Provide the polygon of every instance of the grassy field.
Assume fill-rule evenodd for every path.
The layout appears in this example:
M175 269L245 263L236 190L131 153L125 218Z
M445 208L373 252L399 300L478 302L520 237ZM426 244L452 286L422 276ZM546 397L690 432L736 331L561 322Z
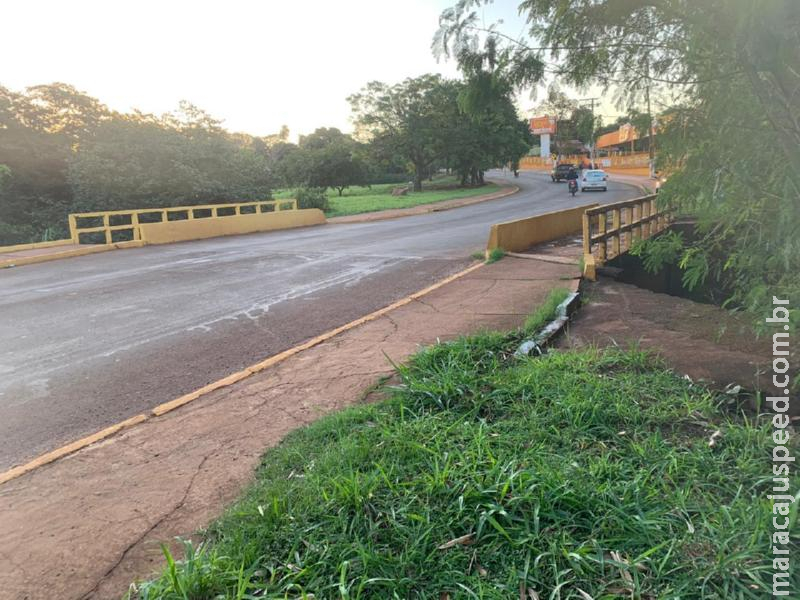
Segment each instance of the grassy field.
M332 217L348 215L392 209L405 208L459 198L469 197L490 193L498 190L499 186L491 183L475 188L465 188L457 187L457 180L453 177L442 177L423 184L423 191L410 193L405 196L393 197L390 192L403 184L379 184L369 187L356 187L345 189L341 198L336 190L328 190L330 209L326 216ZM274 191L273 196L277 199L293 197L295 192L291 188Z
M769 423L736 413L718 396L673 374L651 357L639 351L552 352L540 358L514 358L512 354L523 333L484 333L424 349L399 370L399 381L385 401L336 413L290 435L280 446L267 452L251 489L207 533L208 543L197 547L187 543L183 562L171 562L161 577L138 587L139 598L210 598L540 599L761 599L771 590L770 537L771 507L765 496L771 473ZM528 323L539 328L557 302L555 298Z

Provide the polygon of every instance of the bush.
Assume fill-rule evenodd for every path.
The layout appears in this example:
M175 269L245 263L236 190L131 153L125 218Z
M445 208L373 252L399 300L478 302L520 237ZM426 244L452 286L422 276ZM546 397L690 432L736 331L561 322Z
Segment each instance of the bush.
M7 245L12 245L28 243L38 241L34 228L27 225L13 225L0 221L0 246Z
M317 208L326 212L330 209L326 192L326 188L310 187L297 188L295 195L300 209Z

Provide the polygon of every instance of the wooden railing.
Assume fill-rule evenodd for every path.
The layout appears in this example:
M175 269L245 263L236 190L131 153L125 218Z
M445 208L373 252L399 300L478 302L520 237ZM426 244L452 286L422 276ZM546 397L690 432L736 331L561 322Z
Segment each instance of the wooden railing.
M657 195L650 195L639 198L596 207L585 211L583 217L583 236L584 274L590 279L596 279L595 269L607 261L628 251L636 241L650 238L666 228L671 221L668 212L657 208Z
M103 211L87 213L76 213L68 215L71 241L76 244L82 243L81 236L88 234L102 234L103 243L111 244L119 240L114 239L115 232L129 232L124 236L129 240L138 241L142 239L140 225L144 223L165 222L174 220L213 219L221 219L232 216L289 210L298 210L297 201L292 199L266 201L173 207L131 210ZM87 221L95 223L99 221L99 225L86 224Z

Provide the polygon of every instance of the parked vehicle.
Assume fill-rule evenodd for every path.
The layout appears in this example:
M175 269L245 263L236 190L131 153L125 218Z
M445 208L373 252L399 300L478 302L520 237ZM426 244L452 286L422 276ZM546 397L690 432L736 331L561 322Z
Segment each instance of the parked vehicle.
M566 179L566 176L571 168L576 168L575 164L569 163L559 163L552 169L551 174L551 178L553 182L559 182Z
M581 192L592 189L596 190L607 191L607 175L603 170L597 169L589 169L582 172L579 183Z
M572 196L576 196L575 195L578 190L578 183L576 179L571 179L569 180L568 181L568 189Z

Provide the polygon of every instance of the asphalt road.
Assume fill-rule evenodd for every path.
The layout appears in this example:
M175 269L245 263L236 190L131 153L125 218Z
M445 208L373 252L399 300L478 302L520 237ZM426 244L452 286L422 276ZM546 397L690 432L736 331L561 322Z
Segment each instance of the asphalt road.
M505 179L522 187L518 195L452 210L371 223L331 225L110 252L0 271L0 469L6 468L181 395L388 304L468 265L471 253L485 246L490 224L590 202L611 202L640 195L632 186L611 182L607 193L583 193L572 199L564 184L552 184L546 174L523 172L518 179L493 173L494 180Z

